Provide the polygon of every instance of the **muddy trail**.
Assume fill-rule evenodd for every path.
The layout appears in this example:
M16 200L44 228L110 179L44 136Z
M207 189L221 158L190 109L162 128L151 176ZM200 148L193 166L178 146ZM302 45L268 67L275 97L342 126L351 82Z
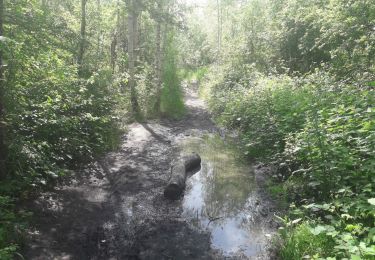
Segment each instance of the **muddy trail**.
M236 155L235 147L213 123L203 101L199 100L194 91L186 91L185 103L188 110L185 117L179 120L164 119L141 124L137 123L130 125L128 133L124 136L119 150L108 154L80 171L67 184L58 186L52 191L41 194L30 207L35 216L24 253L25 259L197 259L273 259L269 249L271 237L277 225L273 219L275 208L261 187L263 168L241 162ZM189 178L184 196L175 202L164 198L163 190L169 178L171 161L182 155L193 151L200 153L202 157L202 166L200 171Z

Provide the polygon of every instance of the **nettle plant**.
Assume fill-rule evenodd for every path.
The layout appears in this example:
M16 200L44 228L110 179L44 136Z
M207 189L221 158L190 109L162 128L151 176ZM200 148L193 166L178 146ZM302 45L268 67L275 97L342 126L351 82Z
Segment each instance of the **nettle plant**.
M297 208L303 215L316 220L318 224L313 225L311 232L316 235L323 234L332 238L335 243L333 255L343 258L348 257L370 259L375 256L375 230L374 226L375 218L375 208L374 204L375 190L374 160L375 156L375 112L373 106L375 99L374 91L345 85L345 89L334 89L327 99L331 100L334 95L334 102L329 106L316 103L311 111L307 115L306 123L303 130L288 137L286 149L283 155L289 160L297 163L301 166L289 175L290 180L295 179L294 183L299 183L300 187L290 187L304 193L303 200L298 202L301 207ZM326 89L323 93L330 93Z

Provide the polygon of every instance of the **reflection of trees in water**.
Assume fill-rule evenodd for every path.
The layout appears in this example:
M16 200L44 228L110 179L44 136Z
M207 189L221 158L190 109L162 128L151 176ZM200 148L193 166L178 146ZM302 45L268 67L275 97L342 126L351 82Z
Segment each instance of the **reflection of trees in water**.
M199 139L194 140L186 144L185 148L188 152L195 151L199 153L203 160L201 172L201 180L204 184L204 192L203 192L205 208L203 210L209 217L233 217L239 213L243 209L248 198L253 191L254 177L251 173L237 158L238 152L233 145L229 145L225 143L219 137L206 137L203 141Z

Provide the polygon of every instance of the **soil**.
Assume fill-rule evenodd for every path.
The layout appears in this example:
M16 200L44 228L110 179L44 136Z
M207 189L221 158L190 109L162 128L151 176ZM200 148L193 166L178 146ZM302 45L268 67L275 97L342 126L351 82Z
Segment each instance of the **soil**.
M194 91L187 91L185 101L188 113L180 120L163 119L144 123L134 123L130 125L119 150L109 153L99 160L88 165L74 175L67 184L57 186L53 191L42 193L29 208L34 214L34 218L23 254L26 259L77 259L81 260L88 259L228 259L248 259L244 256L228 256L211 246L211 235L209 231L200 229L191 224L183 215L182 200L171 201L164 198L163 191L168 181L170 172L170 163L180 155L179 143L185 138L213 133L224 134L215 125L206 109L204 102L199 99ZM272 219L273 204L263 193L262 197L263 209L267 209L267 218L264 214L259 220L271 230L275 229ZM271 259L273 258L267 249L253 259ZM263 172L257 169L259 175Z

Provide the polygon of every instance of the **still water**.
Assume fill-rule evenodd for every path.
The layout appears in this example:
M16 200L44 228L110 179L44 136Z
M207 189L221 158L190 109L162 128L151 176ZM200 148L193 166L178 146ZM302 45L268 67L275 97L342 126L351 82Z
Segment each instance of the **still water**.
M211 242L213 247L222 251L223 254L229 256L233 255L249 257L257 255L262 249L262 245L264 241L264 233L254 217L254 210L258 202L256 190L254 174L251 167L239 158L239 152L231 141L224 141L220 138L216 136L206 136L201 138L190 138L185 140L181 146L184 153L196 152L200 154L202 158L202 166L200 171L189 178L183 201L183 213L184 217L190 220L192 224L201 229L209 231L211 235Z

